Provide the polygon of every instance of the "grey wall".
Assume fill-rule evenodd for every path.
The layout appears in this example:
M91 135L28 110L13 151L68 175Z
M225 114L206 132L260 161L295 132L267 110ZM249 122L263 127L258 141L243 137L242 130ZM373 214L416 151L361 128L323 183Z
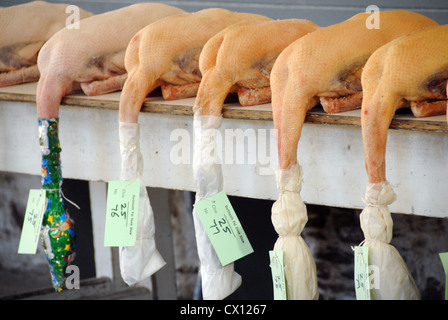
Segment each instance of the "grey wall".
M235 11L249 12L253 13L262 14L275 19L300 18L310 20L321 26L325 26L340 22L359 12L364 12L368 5L376 5L382 10L399 9L403 9L415 11L423 14L433 19L441 24L448 24L448 0L434 0L430 1L414 0L316 0L264 0L224 1L203 1L199 0L193 1L184 0L164 1L113 0L95 0L91 1L87 0L48 0L48 2L74 4L86 10L96 14L103 12L112 10L135 3L142 2L161 2L181 8L189 12L197 11L205 8L216 7L220 7ZM0 6L10 6L16 4L30 2L26 0L0 0Z

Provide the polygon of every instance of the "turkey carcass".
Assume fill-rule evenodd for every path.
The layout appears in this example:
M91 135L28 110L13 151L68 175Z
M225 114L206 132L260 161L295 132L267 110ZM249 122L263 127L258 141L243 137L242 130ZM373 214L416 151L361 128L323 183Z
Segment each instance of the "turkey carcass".
M37 56L44 43L53 35L58 31L66 26L66 22L69 16L66 11L68 4L52 4L42 1L36 1L29 3L2 8L0 8L0 87L4 87L27 82L34 82L38 80L40 74L37 65ZM82 19L91 16L92 14L81 9L79 11L79 18Z
M361 73L366 61L375 50L390 41L414 31L425 27L437 25L434 21L420 14L408 11L396 10L379 12L380 22L380 29L369 29L366 25L366 19L371 15L367 13L360 13L343 22L317 30L297 40L282 52L276 61L271 74L272 105L273 109L274 125L278 129L279 137L278 144L281 169L285 169L296 162L297 146L307 111L312 108L320 102L326 112L338 112L361 107L362 96Z
M448 59L448 25L425 28L399 38L379 48L367 61L361 79L364 94L361 112L361 121L365 162L368 179L365 198L367 206L360 215L361 227L366 237L365 245L372 247L370 260L382 269L386 266L389 271L380 277L379 290L374 290L370 293L374 298L391 299L419 299L418 290L404 263L394 248L388 245L392 238L392 218L387 206L395 201L396 196L391 185L386 178L386 154L387 132L397 109L410 106L416 117L446 113L447 103Z
M95 95L120 90L127 76L124 64L124 57L127 46L132 37L142 28L162 18L185 12L182 10L168 5L153 3L140 3L112 11L100 14L81 20L79 29L63 29L56 33L42 48L38 57L38 65L41 77L38 83L36 100L39 116L50 118L57 117L61 100L65 95L80 87L86 95Z
M246 106L267 103L271 101L271 94L269 80L271 70L276 58L289 44L308 33L315 30L319 27L310 21L297 19L288 20L260 21L242 23L231 26L218 33L207 42L200 56L199 66L203 77L195 103L195 109L201 109L203 115L220 115L224 101L229 92L238 92L239 101L241 105Z
M359 108L362 100L361 73L366 61L375 50L393 39L425 27L437 25L434 21L422 15L407 11L379 11L380 24L379 29L369 28L366 22L370 15L362 12L341 23L319 29L299 39L286 48L277 59L271 72L271 83L274 126L278 131L277 143L280 167L276 174L279 197L272 207L272 221L280 236L274 248L283 248L289 267L284 272L290 285L288 295L295 299L317 299L317 283L315 266L309 249L300 235L307 221L306 207L300 195L302 183L303 170L297 160L298 144L307 112L320 102L326 112L330 113ZM404 281L403 286L410 283L411 288L409 297L414 296L412 281ZM405 270L401 266L396 269ZM372 261L377 261L376 256Z
M150 25L138 32L129 44L126 54L126 69L129 75L123 90L120 102L120 121L137 123L139 113L145 97L156 88L161 86L164 99L178 99L195 96L197 92L202 76L199 66L199 58L203 47L210 38L226 27L244 21L271 20L271 19L260 15L245 13L239 13L217 8L212 8L167 18Z
M420 117L446 113L447 107L448 51L448 25L422 29L391 42L377 50L368 61L362 74L362 83L364 95L361 117L365 155L365 163L370 184L386 181L385 160L387 133L393 117L397 109L410 106L415 116Z

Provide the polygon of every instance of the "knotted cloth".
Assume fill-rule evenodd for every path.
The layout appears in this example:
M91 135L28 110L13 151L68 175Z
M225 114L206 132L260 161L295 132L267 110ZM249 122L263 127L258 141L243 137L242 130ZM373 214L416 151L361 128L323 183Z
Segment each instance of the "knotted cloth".
M367 206L360 215L360 223L365 239L363 245L369 247L369 262L373 272L380 272L372 278L377 281L379 278L379 283L371 283L371 299L376 300L414 300L419 299L419 293L414 281L398 251L390 243L392 239L393 229L393 221L388 206L396 200L396 196L390 184L387 181L379 183L367 183L366 192L364 201Z
M315 263L309 248L301 236L301 233L308 219L306 205L304 204L300 194L302 182L302 168L298 163L284 170L278 169L276 172L277 187L279 191L279 199L273 204L272 211L272 223L279 237L274 246L274 250L284 250L284 260L285 276L287 291L287 298L290 300L318 300L317 276Z

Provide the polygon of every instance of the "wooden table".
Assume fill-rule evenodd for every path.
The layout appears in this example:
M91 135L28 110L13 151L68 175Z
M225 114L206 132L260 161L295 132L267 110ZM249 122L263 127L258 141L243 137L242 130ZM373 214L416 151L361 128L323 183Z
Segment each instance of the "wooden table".
M308 203L351 208L364 208L362 198L367 180L365 171L360 122L360 110L331 115L326 114L317 106L308 114L299 145L298 157L304 171L303 199ZM441 217L448 216L447 205L448 176L445 172L448 161L448 131L445 116L416 119L409 112L395 116L388 134L387 155L387 178L395 187L397 201L390 206L392 212ZM121 158L119 152L118 129L118 108L120 92L96 97L87 97L82 94L74 94L64 98L60 114L60 136L62 152L63 175L68 178L96 181L109 181L119 178ZM274 172L278 165L272 118L271 104L252 107L242 107L236 104L227 104L223 110L222 145L239 154L244 153L244 164L237 164L222 156L225 181L225 191L230 195L263 199L277 199L277 191ZM147 186L171 189L194 191L191 163L193 154L193 98L175 101L164 101L157 96L146 99L140 115L142 152L144 157L144 179ZM40 159L35 101L35 83L0 89L1 133L0 170L40 175ZM244 145L235 143L244 136L247 140ZM10 148L15 148L14 157L10 157ZM235 138L232 150L232 134Z
M363 197L367 180L365 170L359 110L333 115L326 114L320 107L315 107L307 116L298 150L298 159L304 170L302 197L306 203L360 209L364 208ZM389 130L386 159L388 180L393 184L398 199L390 206L391 212L438 217L448 217L448 172L448 132L445 115L416 120L409 112L396 115ZM60 114L60 134L63 177L90 181L93 214L96 218L96 246L102 246L102 219L105 208L105 182L119 179L121 159L119 151L118 128L118 109L120 92L96 97L87 97L82 94L72 94L63 99ZM278 164L270 104L251 107L242 107L237 104L225 104L220 141L226 153L222 153L225 191L230 195L262 199L277 199L278 194L274 174ZM147 187L194 191L191 163L193 154L193 98L175 101L164 101L157 95L146 99L139 120L141 127L141 148L144 158L144 181ZM0 170L36 175L40 175L40 151L38 141L37 114L35 104L35 82L6 88L0 88ZM237 163L237 156L229 157L229 152L243 156L242 163Z

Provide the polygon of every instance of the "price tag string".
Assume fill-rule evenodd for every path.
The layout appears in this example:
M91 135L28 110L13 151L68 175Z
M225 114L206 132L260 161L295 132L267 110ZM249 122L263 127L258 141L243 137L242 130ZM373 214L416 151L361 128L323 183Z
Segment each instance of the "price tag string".
M365 258L364 260L363 252L359 250L356 249L358 248L351 246L351 248L352 250L360 255L362 259L363 263L366 263ZM363 240L359 245L359 247L363 246L366 240Z
M140 178L136 178L136 179L129 180L129 183L124 186L126 188L131 184L137 181L141 181L141 179Z
M276 263L280 264L280 261L278 257L275 252L274 250L274 253L270 262L269 267L273 268L272 267L272 263L275 259L276 261Z
M43 189L46 191L60 191L61 195L63 198L65 200L74 206L79 210L81 210L81 209L77 204L66 197L63 192L62 188L58 189Z

